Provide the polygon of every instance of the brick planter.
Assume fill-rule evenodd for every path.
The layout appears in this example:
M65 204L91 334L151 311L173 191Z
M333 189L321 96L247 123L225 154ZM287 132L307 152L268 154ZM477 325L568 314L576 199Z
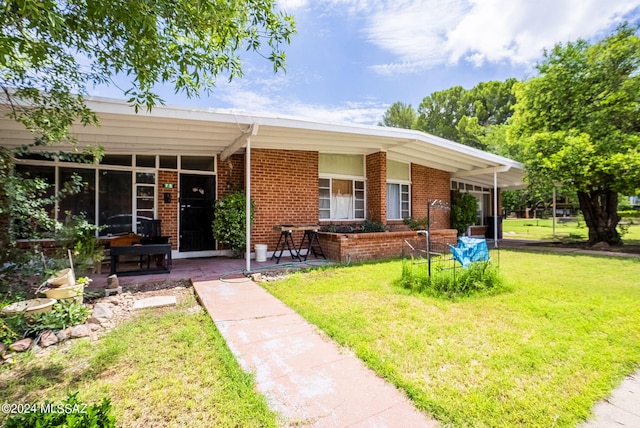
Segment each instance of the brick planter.
M426 245L425 237L414 231L402 231L400 232L353 233L340 233L320 232L319 236L324 253L329 259L344 262L354 262L377 259L383 259L399 257L406 253L411 248L405 243L406 239L416 248L424 249ZM455 245L457 241L457 231L453 229L440 229L431 231L432 239L432 244L442 246L448 244Z

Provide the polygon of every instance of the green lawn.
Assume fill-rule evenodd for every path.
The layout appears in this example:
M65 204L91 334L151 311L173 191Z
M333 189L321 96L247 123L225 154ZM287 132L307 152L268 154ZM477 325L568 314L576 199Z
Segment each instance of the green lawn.
M209 316L204 312L193 315L184 309L197 304L191 295L177 310L150 312L119 326L99 341L76 340L71 343L67 353L59 349L44 357L36 357L23 354L14 367L0 366L0 403L42 403L46 400L57 401L65 397L67 392L80 391L79 398L88 403L99 402L105 396L111 398L118 426L131 427L277 427L276 415L267 408L265 397L256 392L253 378L241 370ZM0 413L0 424L6 415Z
M624 377L638 368L640 361L640 260L502 251L500 255L500 269L512 290L500 295L450 302L411 293L393 284L401 275L401 261L333 268L297 274L286 280L265 284L265 288L326 332L339 343L350 348L375 371L405 391L419 407L446 425L483 427L506 426L546 427L555 426L572 427L589 416L592 405L607 395Z
M553 223L552 219L504 219L503 226L504 238L540 240L549 240L554 239L553 230ZM559 219L556 222L555 237L559 238L579 240L587 240L588 236L588 229L584 221L574 221L564 222ZM627 233L622 236L625 243L640 243L640 224L638 219L633 219L634 224L629 224Z

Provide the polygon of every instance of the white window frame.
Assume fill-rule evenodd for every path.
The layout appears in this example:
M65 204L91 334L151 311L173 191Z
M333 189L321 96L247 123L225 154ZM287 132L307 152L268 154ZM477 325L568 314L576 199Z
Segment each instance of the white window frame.
M403 219L411 216L411 182L402 180L387 180L387 185L398 185L400 189L400 198L398 202L399 204L399 211L402 218L395 218L389 217L389 211L387 206L387 220L405 220ZM403 217L403 212L402 205L403 201L402 198L403 193L407 195L408 207L406 211L406 216ZM388 189L384 189L387 193L387 204L389 203ZM402 186L406 186L406 192L402 191Z
M333 180L344 180L352 182L352 195L354 204L349 218L333 218L331 215L332 210L331 201L331 196L329 199L329 208L320 208L320 200L328 200L325 198L321 198L320 193L319 195L319 222L347 221L360 221L366 219L366 195L366 177L360 177L330 174L319 174L319 180L318 182L319 190L325 189L329 189L329 195L333 194L332 190ZM329 180L329 187L320 187L320 181L320 180ZM323 211L329 211L329 218L321 218L320 213ZM356 198L356 193L360 190L362 191L362 198ZM357 208L357 201L362 201L362 209ZM357 189L356 187L356 183L362 183L362 189ZM362 217L356 217L356 213L360 211L362 212Z

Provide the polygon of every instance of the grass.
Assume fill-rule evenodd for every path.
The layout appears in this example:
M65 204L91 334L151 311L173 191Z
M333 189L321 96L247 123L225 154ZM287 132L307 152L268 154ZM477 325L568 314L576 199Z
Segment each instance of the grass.
M537 240L549 240L554 239L553 230L553 223L552 219L504 219L503 226L504 238L528 239ZM561 238L586 241L588 238L588 229L584 221L573 221L561 222L556 220L556 238ZM628 232L623 235L623 242L630 244L640 244L640 226L637 219L633 219L634 224L629 224L628 228Z
M135 427L161 426L166 427L201 427L205 426L228 427L262 427L277 426L276 415L268 409L265 398L255 391L253 378L241 370L207 313L191 314L184 309L196 304L194 297L190 296L177 310L153 312L147 312L117 327L97 342L78 340L71 343L66 352L59 348L43 358L24 354L13 369L0 368L0 403L42 403L46 400L55 401L64 398L69 391L80 391L79 398L86 403L99 402L104 396L111 397L118 426ZM5 415L0 413L0 423Z
M296 275L286 280L265 284L265 288L326 332L339 343L350 348L377 373L404 390L417 406L446 425L483 427L504 426L546 427L555 426L571 427L587 418L594 403L603 398L627 375L637 369L640 361L640 294L640 264L637 260L501 251L499 268L513 291L495 296L449 301L412 293L394 284L403 270L401 260L341 268L332 268Z

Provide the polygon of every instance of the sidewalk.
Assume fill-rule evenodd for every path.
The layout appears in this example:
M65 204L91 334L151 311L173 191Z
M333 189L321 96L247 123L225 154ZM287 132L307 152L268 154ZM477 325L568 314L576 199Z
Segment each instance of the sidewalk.
M350 352L339 348L333 341L325 337L291 309L251 281L228 283L220 281L194 282L195 291L243 369L255 375L258 390L266 396L272 409L280 414L282 426L314 427L438 427L438 423L417 411L405 395L375 374Z
M593 416L585 423L580 426L580 428L593 428L626 427L633 428L640 427L640 369L636 373L626 378L617 388L613 390L611 396L605 400L595 405L592 410Z

